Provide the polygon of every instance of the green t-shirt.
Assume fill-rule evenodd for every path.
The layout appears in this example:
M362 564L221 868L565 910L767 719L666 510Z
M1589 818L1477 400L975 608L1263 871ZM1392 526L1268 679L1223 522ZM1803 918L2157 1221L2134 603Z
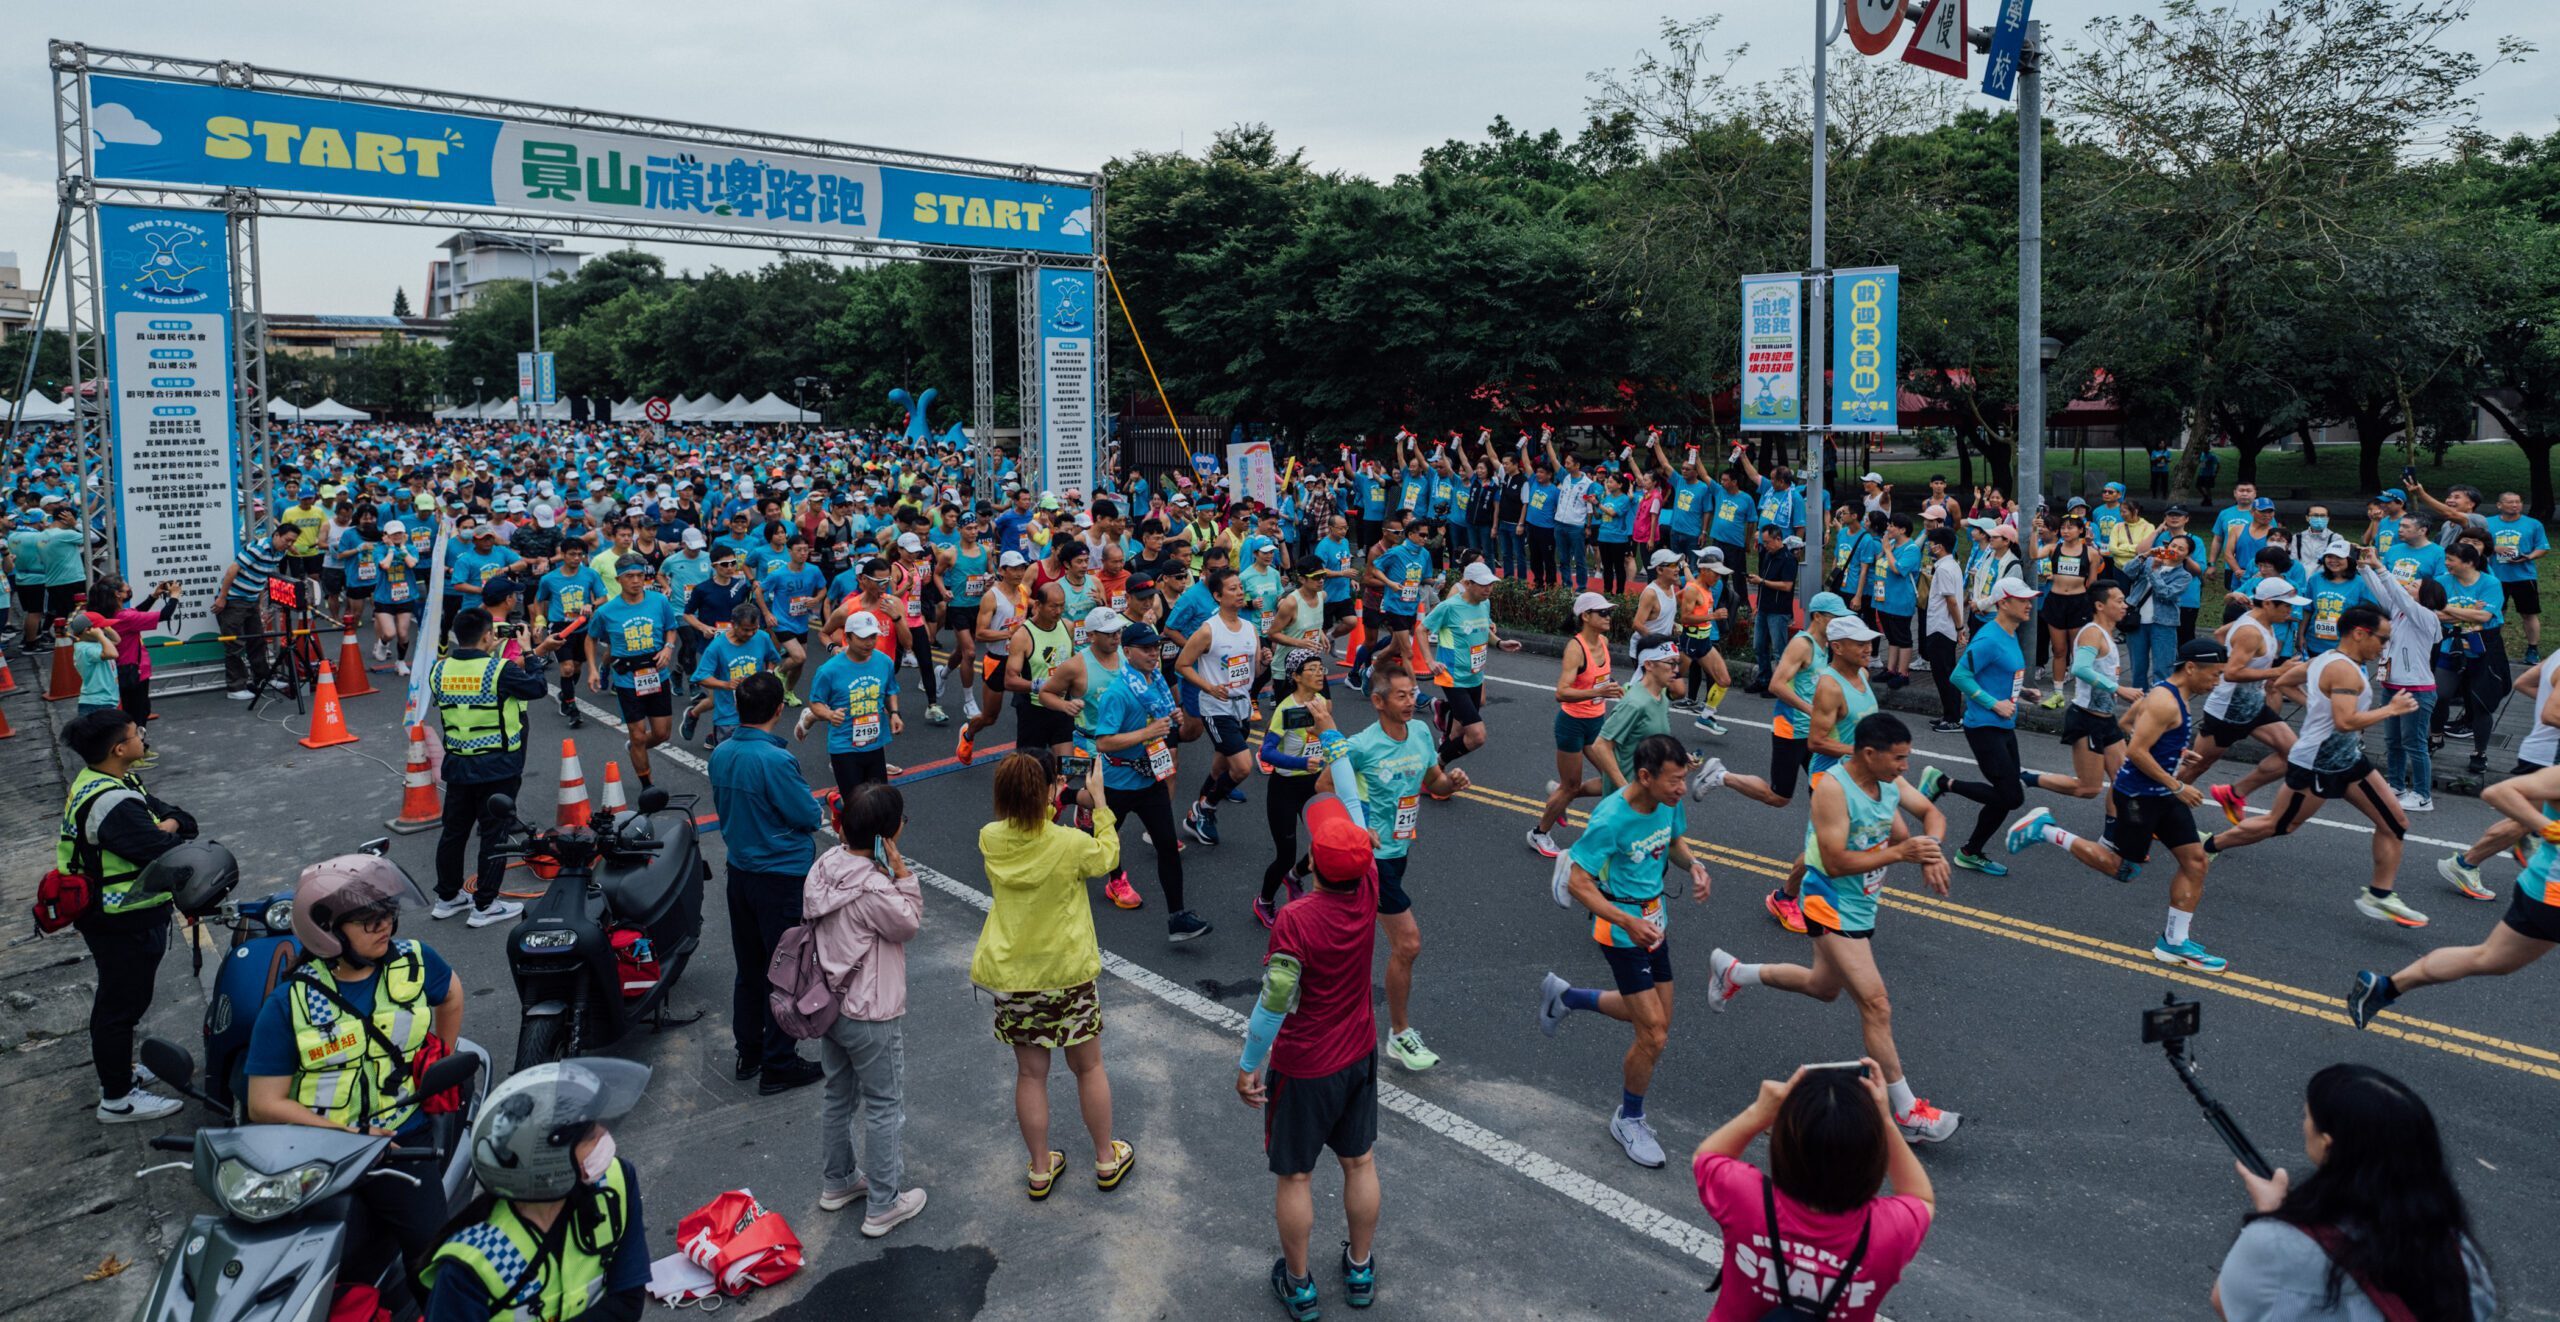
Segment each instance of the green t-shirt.
M1481 687L1491 632L1489 602L1470 603L1459 593L1442 599L1425 617L1420 626L1434 641L1437 665L1448 672L1455 687Z
M1670 700L1667 693L1657 696L1642 682L1627 685L1623 695L1605 717L1599 737L1615 749L1622 763L1631 756L1635 746L1650 735L1670 733Z

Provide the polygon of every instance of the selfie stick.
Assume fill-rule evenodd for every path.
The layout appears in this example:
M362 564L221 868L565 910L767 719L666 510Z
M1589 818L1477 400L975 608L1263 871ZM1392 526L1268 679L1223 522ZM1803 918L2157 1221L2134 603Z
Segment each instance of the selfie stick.
M2208 1124L2243 1165L2260 1179L2272 1178L2274 1169L2258 1151L2223 1105L2204 1089L2185 1050L2185 1039L2172 1037L2163 1042L2164 1051L2170 1064L2202 1111Z

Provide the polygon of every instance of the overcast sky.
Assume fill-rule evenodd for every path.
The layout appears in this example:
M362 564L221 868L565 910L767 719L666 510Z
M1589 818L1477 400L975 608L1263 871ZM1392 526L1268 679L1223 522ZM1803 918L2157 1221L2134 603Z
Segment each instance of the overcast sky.
M251 64L953 154L1087 169L1128 150L1197 149L1222 127L1260 120L1320 167L1386 177L1411 168L1421 150L1453 137L1476 137L1497 114L1526 129L1580 126L1595 70L1626 66L1656 40L1663 14L1725 13L1720 42L1750 44L1755 75L1806 62L1812 21L1807 0L1738 0L1667 12L1657 0L1289 0L941 0L917 7L787 0L624 0L613 6L522 0L450 0L431 6L229 1L221 5L157 7L89 0L14 0L9 26L18 34L0 71L0 243L31 269L42 262L55 209L55 157L44 39ZM440 230L279 220L266 228L267 308L284 312L382 313L400 285L416 304ZM2560 7L2538 0L2480 0L2460 44L2485 55L2505 33L2535 41L2545 53L2482 81L2479 112L2492 132L2552 130L2551 76L2560 57ZM2093 13L2124 11L2124 1L2043 0L2036 15L2066 40ZM666 247L671 268L761 265L763 253ZM1971 0L1972 22L1990 22L1997 0ZM1833 58L1860 59L1843 40Z

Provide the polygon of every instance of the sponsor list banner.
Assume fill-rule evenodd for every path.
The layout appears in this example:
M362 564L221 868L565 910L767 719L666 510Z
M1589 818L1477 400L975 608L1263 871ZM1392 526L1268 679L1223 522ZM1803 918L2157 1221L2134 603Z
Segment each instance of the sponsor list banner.
M1095 278L1091 271L1040 268L1038 276L1043 487L1053 492L1093 490L1096 437L1094 384Z
M97 214L106 319L119 564L137 599L161 582L177 581L184 601L174 626L177 637L195 641L154 655L161 666L219 659L213 612L220 577L236 558L240 518L225 220L218 211L101 206Z
M681 138L595 131L429 109L96 73L90 76L95 177L582 215L634 222L1079 255L1092 254L1093 194L1079 186L904 167L850 158L793 154Z
M1790 272L1743 277L1742 377L1739 395L1739 427L1744 430L1797 430L1801 427L1800 371L1802 291L1800 274Z

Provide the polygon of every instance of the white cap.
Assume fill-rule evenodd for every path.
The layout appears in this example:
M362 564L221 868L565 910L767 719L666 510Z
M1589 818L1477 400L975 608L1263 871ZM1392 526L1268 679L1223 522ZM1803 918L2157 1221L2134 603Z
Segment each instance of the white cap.
M2346 538L2333 536L2328 543L2323 553L2324 556L2339 556L2353 560L2355 554L2353 545Z
M382 524L381 531L385 536L398 535L404 535L407 531L405 524L395 519Z
M1696 570L1721 575L1729 575L1735 571L1723 561L1720 555L1703 561L1696 565Z
M687 527L682 534L682 544L689 549L704 548L708 543L700 529Z
M1666 549L1654 551L1648 561L1648 569L1657 569L1666 565L1678 563L1682 558L1680 554Z
M881 627L877 617L867 612L858 612L849 616L843 629L850 636L869 638L878 636L881 632Z
M1648 664L1659 661L1672 662L1679 660L1679 653L1677 647L1670 643L1659 643L1645 649L1637 655L1636 660L1639 665Z
M1092 514L1083 512L1079 512L1075 517L1075 525L1080 528L1091 528L1094 522Z
M2037 595L2035 590L2023 581L2014 577L2004 577L1993 586L1990 596L1995 603L2007 599L2032 599Z
M1126 628L1129 622L1122 614L1106 605L1090 611L1083 623L1088 633L1117 633Z
M921 553L923 549L922 541L916 534L909 532L900 535L897 539L896 544L898 549L915 553Z
M998 564L999 568L1017 568L1026 567L1028 563L1027 559L1018 551L1006 550L999 555Z
M2309 604L2309 599L2294 592L2290 582L2280 577L2267 577L2261 579L2254 587L2251 594L2254 600L2261 603L2275 602L2279 601L2298 606Z
M1995 520L1978 517L1964 520L1962 526L1980 533L1987 533L1997 525Z
M1498 581L1498 577L1489 565L1481 560L1468 565L1461 576L1463 582L1482 586L1492 586Z
M1854 615L1832 618L1825 629L1829 641L1852 641L1869 642L1881 637L1881 633L1870 627L1861 619Z
M1870 471L1861 475L1860 481L1879 484L1883 484L1884 480L1880 473Z
M1614 611L1614 603L1606 596L1600 593L1587 591L1578 595L1573 603L1572 614L1577 617L1593 611Z
M532 507L531 513L536 526L542 528L549 528L555 525L558 513L548 504L538 504Z

